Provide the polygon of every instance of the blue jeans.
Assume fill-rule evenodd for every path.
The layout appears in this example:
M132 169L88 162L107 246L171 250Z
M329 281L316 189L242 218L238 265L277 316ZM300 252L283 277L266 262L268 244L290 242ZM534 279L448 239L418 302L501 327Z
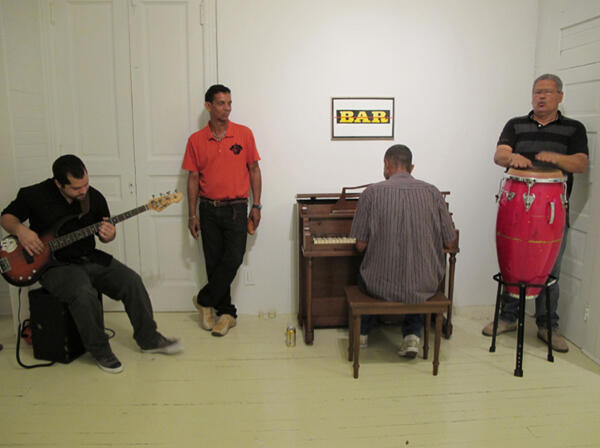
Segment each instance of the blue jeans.
M404 337L411 334L421 337L421 332L424 325L424 314L408 314L404 316L402 324L402 333ZM367 315L361 316L361 328L360 335L367 335L371 330L377 326L377 316Z
M504 291L501 297L501 304L500 319L510 322L515 322L518 318L518 304L519 300L510 296ZM556 329L558 326L559 317L557 311L559 296L559 283L558 281L548 288L550 297L550 304L552 327ZM547 327L546 320L546 295L542 290L542 293L536 297L536 323L538 327L544 329ZM559 279L563 254L566 247L568 231L568 226L565 226L563 237L558 256L551 272L551 275Z
M421 332L424 325L424 314L408 314L404 316L402 324L402 332L404 337L411 334L421 337ZM361 316L361 326L360 335L367 335L377 324L377 316L369 315ZM362 277L359 272L358 279L358 284L361 290L367 291L366 285Z

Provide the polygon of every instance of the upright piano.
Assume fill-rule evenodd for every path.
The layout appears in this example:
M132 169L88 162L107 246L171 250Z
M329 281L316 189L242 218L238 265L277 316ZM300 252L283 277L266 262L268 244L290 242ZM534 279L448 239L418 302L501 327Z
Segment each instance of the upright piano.
M305 344L312 344L314 339L314 328L346 326L348 314L344 290L347 285L357 284L359 269L362 257L355 247L355 240L349 237L353 219L360 193L347 191L367 187L367 185L356 187L344 187L340 193L297 194L299 277L299 291L298 324L303 328ZM458 244L455 250L445 251L449 258L447 276L440 287L452 303L456 255L458 251ZM452 305L450 305L443 322L444 337L449 338L452 332L451 316L452 312ZM442 191L444 198L451 193Z

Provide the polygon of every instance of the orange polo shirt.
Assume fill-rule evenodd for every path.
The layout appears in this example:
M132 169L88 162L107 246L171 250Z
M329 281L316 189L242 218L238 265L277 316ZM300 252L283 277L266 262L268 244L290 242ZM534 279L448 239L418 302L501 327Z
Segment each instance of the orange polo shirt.
M224 200L248 197L250 184L248 167L260 159L252 132L248 127L229 121L228 129L224 138L220 142L215 139L208 125L189 137L183 162L182 169L199 173L199 196L214 200Z

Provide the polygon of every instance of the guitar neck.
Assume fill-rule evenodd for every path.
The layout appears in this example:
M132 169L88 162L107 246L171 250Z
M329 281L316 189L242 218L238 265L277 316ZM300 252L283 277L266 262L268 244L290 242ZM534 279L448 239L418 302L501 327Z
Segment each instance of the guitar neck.
M87 237L97 234L99 228L103 221L101 221L61 236L60 236L49 242L49 246L52 251L56 251ZM148 210L148 205L144 205L118 215L108 218L108 222L112 223L113 225L137 215Z

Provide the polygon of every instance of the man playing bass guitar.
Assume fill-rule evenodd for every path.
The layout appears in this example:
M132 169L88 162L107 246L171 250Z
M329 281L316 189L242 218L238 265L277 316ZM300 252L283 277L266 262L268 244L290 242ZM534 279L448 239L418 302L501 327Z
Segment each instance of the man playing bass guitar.
M55 261L40 275L39 282L49 292L67 305L81 336L84 347L92 354L101 370L116 374L123 370L122 364L113 353L103 326L102 306L98 298L98 292L123 302L134 331L133 337L144 352L171 354L182 351L182 345L177 339L168 339L159 333L153 315L151 301L139 275L107 253L97 249L94 235L90 235L54 252ZM104 244L114 240L116 233L115 226L107 220L110 215L106 200L100 192L89 185L88 173L82 161L74 155L65 155L58 158L52 166L53 178L31 186L20 188L16 198L2 212L0 223L5 230L16 237L28 256L33 258L48 250L41 236L53 231L63 234L103 221L98 227L97 236ZM22 223L29 220L29 228Z

